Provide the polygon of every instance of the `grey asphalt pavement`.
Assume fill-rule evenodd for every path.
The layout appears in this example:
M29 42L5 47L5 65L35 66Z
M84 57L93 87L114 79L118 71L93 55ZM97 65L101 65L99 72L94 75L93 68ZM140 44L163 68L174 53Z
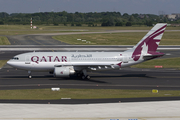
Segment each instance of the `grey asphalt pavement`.
M49 36L45 36L31 35L18 35L14 36L7 36L8 39L12 46L13 45L67 45L67 44L60 41L58 41L51 38L53 37Z
M32 72L32 79L30 79L29 80L27 71L20 70L14 69L6 65L0 71L0 89L28 89L49 88L53 87L68 88L90 89L149 89L149 90L153 89L176 90L180 90L180 80L179 82L180 76L180 71L179 70L169 69L147 69L127 68L123 68L120 70L114 70L97 72L93 72L87 73L91 76L91 80L82 80L76 77L77 76L72 76L69 78L54 78L52 74L50 74L47 72Z

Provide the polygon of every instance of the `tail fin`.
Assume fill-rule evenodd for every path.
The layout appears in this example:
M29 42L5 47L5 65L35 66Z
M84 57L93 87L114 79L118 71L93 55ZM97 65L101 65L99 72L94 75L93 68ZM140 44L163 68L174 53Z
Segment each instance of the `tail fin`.
M140 60L138 59L142 56L140 55L147 56L149 55L154 56L161 56L165 54L161 53L157 53L156 51L162 37L164 32L167 25L166 23L159 23L155 25L141 40L142 41L139 41L137 45L136 45L131 49L133 52L132 57L134 61Z

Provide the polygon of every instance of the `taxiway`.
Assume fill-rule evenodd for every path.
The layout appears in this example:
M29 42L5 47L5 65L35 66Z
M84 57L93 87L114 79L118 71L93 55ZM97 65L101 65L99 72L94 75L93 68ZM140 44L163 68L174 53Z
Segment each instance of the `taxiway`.
M76 77L77 76L72 76L69 78L55 78L50 74L46 72L32 72L32 79L27 78L28 74L27 71L24 71L11 68L7 66L4 66L0 71L0 89L28 89L49 88L53 87L68 88L89 89L153 89L176 90L180 90L180 80L179 82L180 76L180 71L179 70L169 69L147 69L127 68L123 68L120 70L103 71L99 72L93 72L87 73L91 76L91 80L82 80Z

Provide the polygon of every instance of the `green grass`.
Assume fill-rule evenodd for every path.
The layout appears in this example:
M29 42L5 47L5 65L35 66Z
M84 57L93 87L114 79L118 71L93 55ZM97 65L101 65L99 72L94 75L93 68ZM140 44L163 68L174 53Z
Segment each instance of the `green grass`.
M134 45L138 43L144 36L147 33L141 32L133 32L131 33L115 33L109 34L111 33L101 34L91 34L73 35L67 35L53 36L53 39L60 40L58 41L64 42L69 44L80 45L88 45L86 44L95 45ZM165 32L160 44L161 45L180 45L180 32ZM81 41L76 39L80 39L84 40L92 42L90 43L83 42Z
M7 60L0 60L0 68L4 66L7 62Z
M172 58L160 59L156 59L147 61L140 64L134 65L130 67L134 68L154 68L156 66L163 66L163 68L172 68L179 69L180 71L180 57L176 58Z
M69 44L80 45L88 45L86 44L95 45L134 45L142 39L142 38L146 33L147 32L137 33L139 32L135 33L131 32L133 33L122 33L102 34L93 34L73 35L67 35L57 36L53 36L53 38ZM93 31L97 31L116 30L149 30L153 27L142 26L122 27L90 27L84 26L80 27L62 26L63 25L57 26L37 25L38 29L30 29L30 25L0 25L0 35L14 35L29 34L48 33L55 33L68 32L72 32ZM179 41L180 36L180 32L175 31L173 32L165 32L165 33L161 42L161 45L180 45L180 39ZM0 37L0 44L3 45L8 45L10 44L7 39L8 38L3 37ZM167 29L180 30L180 27L167 27ZM77 39L81 39L86 40L92 42L90 43L83 42L81 41L77 41Z
M180 45L180 32L165 32L161 41L160 45Z
M94 27L87 27L87 25L79 26L81 27L77 26L71 26L69 25L65 26L61 25L57 26L49 25L34 25L32 26L36 26L41 30L70 30L74 29L79 30L83 29L90 30L109 30L107 29L112 30L138 30L136 29L144 30L148 30L152 28L153 27L141 26L134 26L128 27L124 26L118 27L119 26L115 27L116 26L110 27L100 27L102 26ZM30 25L0 25L0 30L28 30L30 29ZM180 27L168 27L168 29L174 29L172 30L176 29L174 30L180 29Z
M32 25L38 27L38 29L30 29L30 25L0 25L0 35L12 35L29 34L46 33L52 33L67 32L71 32L84 31L98 31L115 30L149 30L153 27L142 26L138 26L124 27L126 26L118 27L99 27L87 27L87 25L84 25L80 27L76 26L69 26L71 25L65 26L61 25L57 26L49 25ZM167 27L167 30L180 30L180 27Z
M104 33L106 34L90 34L74 35L67 35L53 36L53 40L54 39L70 44L80 45L84 45L88 43L84 42L81 41L76 39L80 39L92 42L87 44L98 45L131 45L135 44L142 38L145 33L116 33L108 34Z
M45 100L66 98L77 99L95 99L114 98L130 98L149 97L164 97L168 95L169 97L176 96L180 96L180 91L178 90L173 90L175 91L169 90L160 90L159 93L152 93L152 91L150 90L129 90L111 89L62 89L59 91L52 91L49 89L29 89L27 90L0 90L0 99L14 99L33 100Z
M16 35L31 34L46 33L53 33L68 32L73 32L74 30L75 29L76 30L78 30L74 32L80 31L78 32L82 32L84 30L82 30L83 28L80 29L79 27L79 29L66 27L58 26L48 26L42 25L36 26L39 28L37 29L31 29L29 25L0 25L0 35Z
M0 45L10 45L10 43L7 37L3 36L0 36Z

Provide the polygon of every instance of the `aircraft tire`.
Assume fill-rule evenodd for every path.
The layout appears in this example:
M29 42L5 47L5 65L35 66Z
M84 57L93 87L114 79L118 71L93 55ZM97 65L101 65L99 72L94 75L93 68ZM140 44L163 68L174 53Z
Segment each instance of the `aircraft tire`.
M83 75L81 78L84 80L86 77Z
M90 77L88 74L86 77L89 81Z

